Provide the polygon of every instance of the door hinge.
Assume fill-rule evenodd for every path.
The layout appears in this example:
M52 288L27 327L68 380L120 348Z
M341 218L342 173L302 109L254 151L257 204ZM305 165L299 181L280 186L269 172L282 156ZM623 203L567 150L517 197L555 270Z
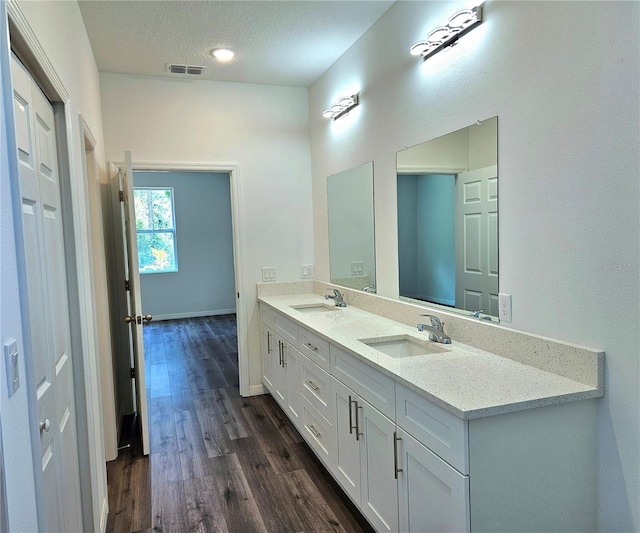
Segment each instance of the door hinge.
M130 291L130 282L129 280L125 280L125 291Z
M136 378L135 369L136 368L132 368L130 369L131 379L135 379Z
M124 193L121 189L119 192L119 200L120 202L124 202Z

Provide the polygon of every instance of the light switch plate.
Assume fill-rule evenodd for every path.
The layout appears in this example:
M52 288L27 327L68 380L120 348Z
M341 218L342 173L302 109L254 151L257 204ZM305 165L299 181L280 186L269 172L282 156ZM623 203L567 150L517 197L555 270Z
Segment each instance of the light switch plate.
M275 267L263 267L262 270L262 281L265 282L272 282L276 281L276 271Z
M501 322L512 322L512 308L511 295L506 293L499 293L498 296L499 314L499 318Z
M351 265L351 275L354 276L359 276L363 275L364 269L364 263L360 261L361 262L352 262Z
M302 265L300 268L300 273L301 279L313 279L314 275L313 270L313 265Z
M19 368L18 364L19 354L17 348L17 342L15 339L11 339L4 343L4 350L6 370L8 391L9 398L19 388L20 384Z

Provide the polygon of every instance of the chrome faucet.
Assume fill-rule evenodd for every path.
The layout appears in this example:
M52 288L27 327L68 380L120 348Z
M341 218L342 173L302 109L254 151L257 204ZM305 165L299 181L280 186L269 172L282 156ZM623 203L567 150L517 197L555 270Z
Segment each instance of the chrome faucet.
M343 296L339 290L335 288L330 288L326 289L329 291L333 291L333 295L328 294L324 296L327 299L333 299L335 303L335 306L342 307L347 307L347 305L343 298Z
M426 314L424 315L420 315L430 318L430 325L424 324L421 323L417 325L418 331L428 331L430 340L441 343L446 344L451 344L451 338L447 336L444 332L444 323L441 322L438 317L431 315Z
M365 292L373 293L377 293L376 292L375 286L371 285L370 285L363 287L361 290Z
M478 310L474 311L469 315L475 318L480 318L480 314L484 312L483 308Z

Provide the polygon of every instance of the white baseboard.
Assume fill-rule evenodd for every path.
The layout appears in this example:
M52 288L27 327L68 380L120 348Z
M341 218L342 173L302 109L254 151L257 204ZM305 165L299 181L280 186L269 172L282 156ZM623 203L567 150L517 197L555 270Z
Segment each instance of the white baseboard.
M180 313L160 315L154 315L153 318L154 321L158 321L178 319L189 318L196 318L208 316L224 315L228 314L232 314L236 313L236 308L231 309L213 310Z
M252 396L265 394L267 392L266 389L263 384L259 384L257 385L251 385L249 388L249 395Z
M107 526L108 510L108 500L105 498L103 502L100 521L100 529L101 533L105 533L106 531Z

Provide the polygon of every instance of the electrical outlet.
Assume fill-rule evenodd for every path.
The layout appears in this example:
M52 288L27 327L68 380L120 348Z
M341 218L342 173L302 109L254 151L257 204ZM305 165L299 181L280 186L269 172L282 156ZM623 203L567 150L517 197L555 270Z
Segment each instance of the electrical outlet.
M499 318L501 322L512 322L512 306L511 295L506 293L498 293L499 307Z
M272 282L276 281L276 271L275 267L263 267L262 270L262 281L265 282Z
M354 276L359 276L363 275L364 269L364 263L360 261L361 262L352 262L351 265L351 275Z
M300 273L301 279L312 279L314 276L313 269L313 265L304 265L300 267Z

